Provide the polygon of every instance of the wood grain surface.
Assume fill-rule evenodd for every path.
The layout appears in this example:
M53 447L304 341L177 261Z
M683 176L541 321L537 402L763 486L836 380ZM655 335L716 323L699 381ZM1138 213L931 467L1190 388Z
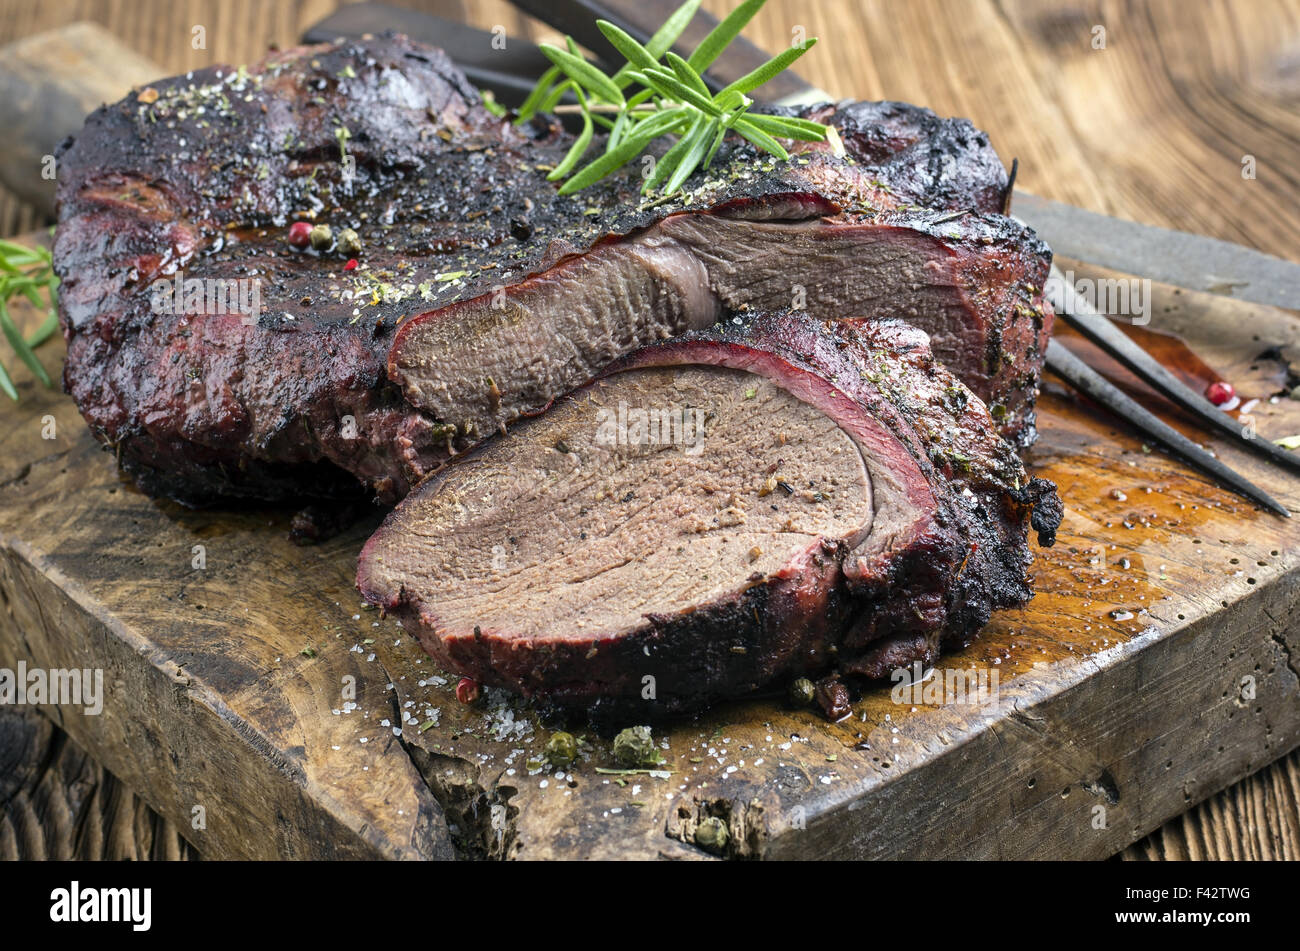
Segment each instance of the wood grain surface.
M176 826L161 817L44 716L27 708L0 708L0 860L182 860L198 858L195 850L180 834Z
M772 0L749 34L763 46L779 47L796 24L827 40L802 66L808 79L844 95L897 98L928 105L942 113L967 115L990 132L1002 156L1021 159L1021 184L1033 192L1137 220L1206 233L1289 257L1300 258L1296 153L1300 138L1300 77L1294 66L1300 45L1300 4L1293 2L1060 3L1043 0L922 0L910 3ZM268 42L290 46L304 27L334 9L332 0L291 3L138 0L132 3L0 0L0 43L82 19L99 22L168 72L253 59ZM1230 792L1207 802L1124 855L1128 857L1268 856L1297 854L1297 769L1294 755ZM502 23L513 36L546 35L502 2L435 2L413 5L487 26ZM25 231L40 223L29 207L0 194L0 234ZM208 49L192 50L189 31L196 23L207 26ZM1242 178L1242 159L1254 156L1257 178ZM1092 48L1097 26L1106 27L1106 49ZM727 8L727 2L709 2L714 11Z

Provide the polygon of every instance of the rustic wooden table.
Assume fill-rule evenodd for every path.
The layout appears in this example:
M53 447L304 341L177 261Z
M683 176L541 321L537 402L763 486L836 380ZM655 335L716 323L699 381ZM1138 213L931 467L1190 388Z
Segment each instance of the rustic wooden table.
M845 96L903 99L971 119L990 132L1001 156L1020 158L1020 185L1035 193L1130 219L1204 233L1300 260L1300 226L1295 217L1300 178L1294 159L1300 140L1300 78L1293 65L1300 45L1300 2L1202 3L1183 0L1145 4L1016 0L772 0L749 34L768 49L784 45L796 25L828 40L802 69L811 81ZM42 720L11 715L0 723L0 801L0 855L175 856L192 854L183 839ZM129 4L0 0L0 44L80 19L97 21L169 73L256 58L268 43L292 45L304 27L332 11L334 0L289 2L140 0ZM1300 857L1300 755L1293 754L1198 807L1123 853L1125 858ZM429 0L410 4L532 39L547 34L500 1ZM0 234L22 233L42 224L31 208L0 192ZM194 24L207 27L207 50L194 50L189 40ZM709 0L714 11L729 7L729 0ZM1241 175L1249 156L1256 176Z

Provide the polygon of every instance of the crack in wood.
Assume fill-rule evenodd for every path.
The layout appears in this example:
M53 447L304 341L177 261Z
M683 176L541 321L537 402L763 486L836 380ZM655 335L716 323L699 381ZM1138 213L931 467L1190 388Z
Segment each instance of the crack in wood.
M482 783L480 769L468 759L429 750L408 740L404 725L397 740L417 775L437 804L450 841L459 859L484 860L507 860L517 851L519 807L509 802L518 791L515 787L500 783L499 778L488 787ZM403 724L399 693L394 689L390 700L394 723ZM380 668L387 683L396 683L381 663Z
M763 803L755 797L747 802L723 797L703 798L696 797L689 801L681 800L670 813L665 828L665 836L692 845L707 853L729 859L756 859L764 857L770 833ZM696 839L703 829L707 829L708 839L703 835ZM719 826L725 830L725 835L718 835Z

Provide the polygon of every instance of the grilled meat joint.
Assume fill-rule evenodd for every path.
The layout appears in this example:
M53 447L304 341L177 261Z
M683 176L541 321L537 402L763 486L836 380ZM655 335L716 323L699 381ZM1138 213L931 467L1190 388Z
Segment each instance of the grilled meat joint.
M545 406L626 352L676 334L705 328L732 311L799 308L815 319L902 317L929 332L934 352L990 406L1001 431L1023 445L1034 437L1033 401L1052 315L1040 296L1051 255L1032 233L1002 214L1007 177L985 135L968 124L898 103L840 103L803 113L837 127L848 154L805 144L785 164L733 142L672 201L643 202L638 169L568 198L544 177L570 144L558 126L537 121L520 127L491 115L443 53L396 36L274 53L249 70L216 67L164 81L96 111L59 160L59 224L54 251L68 356L63 380L90 426L146 491L198 505L222 497L339 496L367 489L391 503L457 452ZM315 227L303 248L287 240L295 221Z
M478 680L567 705L661 715L756 691L782 678L829 670L875 678L970 638L994 609L1026 602L1030 522L1043 544L1051 544L1062 510L1052 485L1030 477L978 398L932 357L925 334L901 322L828 321L787 313L754 315L637 350L540 416L463 456L424 482L396 508L362 551L357 580L364 597L395 615L436 659Z

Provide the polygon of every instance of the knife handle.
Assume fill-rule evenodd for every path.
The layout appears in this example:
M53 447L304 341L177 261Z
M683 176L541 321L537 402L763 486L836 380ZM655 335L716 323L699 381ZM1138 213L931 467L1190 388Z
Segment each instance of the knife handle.
M596 19L608 20L623 29L639 42L645 43L680 5L680 0L511 0L512 4L573 38L602 59L619 65L624 60L596 27ZM715 92L766 62L771 56L743 37L737 37L704 75L704 81ZM767 102L802 97L814 88L788 69L754 92L754 98ZM719 21L701 9L683 32L674 48L680 55L687 56Z

